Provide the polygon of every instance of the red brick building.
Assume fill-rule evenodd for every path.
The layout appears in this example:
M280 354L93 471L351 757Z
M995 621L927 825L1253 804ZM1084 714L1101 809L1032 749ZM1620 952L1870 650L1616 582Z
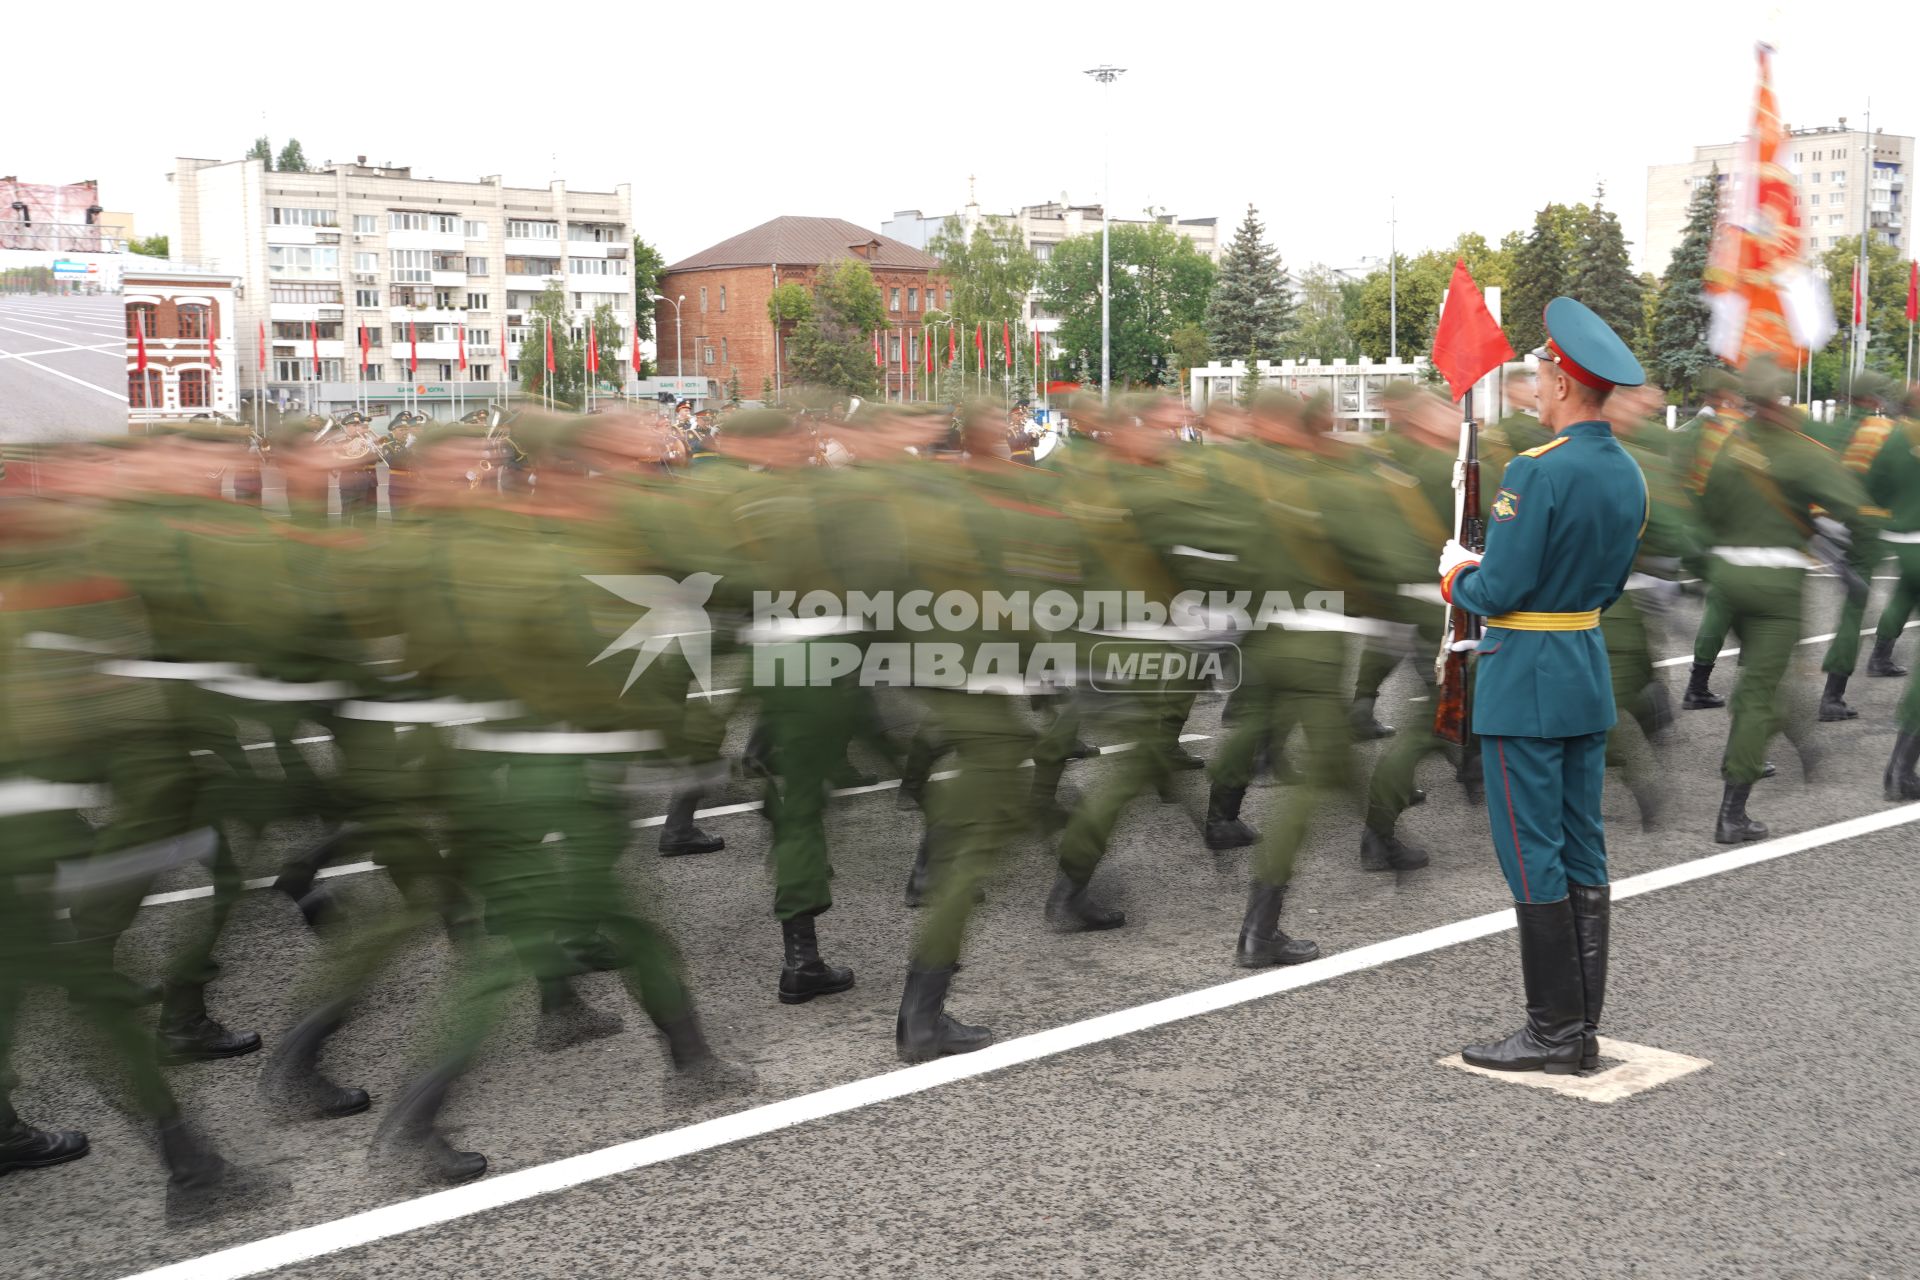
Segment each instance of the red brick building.
M237 414L238 380L249 372L236 367L237 345L232 318L236 277L181 266L127 270L123 276L129 414L135 423L212 413Z
M866 262L880 291L889 321L887 375L889 393L901 390L900 342L906 339L910 360L918 358L921 325L926 311L950 307L952 301L931 254L834 217L781 216L664 268L656 286L664 300L656 304L655 335L660 373L709 378L722 387L737 373L743 396L758 399L765 379L786 383L784 344L768 316L768 301L775 286L789 283L810 285L822 265L851 257Z

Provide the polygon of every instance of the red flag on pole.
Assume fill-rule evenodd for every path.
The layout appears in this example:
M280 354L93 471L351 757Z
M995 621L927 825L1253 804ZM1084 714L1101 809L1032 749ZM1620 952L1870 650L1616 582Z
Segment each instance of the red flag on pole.
M976 322L976 329L975 340L978 371L985 373L986 367L986 358L984 342L984 329L983 322Z
M923 325L921 332L923 349L924 365L924 372L931 374L934 370L934 362L931 335L926 326Z
M308 324L313 363L314 373L317 380L321 372L321 362L319 352L317 334L317 327L313 321L309 321Z
M267 346L264 328L264 322L257 322L257 345L258 355L257 360L258 368L261 372L265 372L267 361Z
M370 352L370 335L367 327L363 324L359 328L359 345L362 358L361 367L363 377L370 362L369 356Z
M873 354L876 367L884 367L880 344L880 337L879 330L874 330L871 338Z
M134 311L134 327L137 347L136 368L143 375L149 366L144 338L145 318L149 313L144 307Z
M1003 355L1008 372L1011 373L1013 365L1010 332L1010 323L1003 320Z
M545 368L548 373L554 372L556 368L553 346L552 320L549 316L545 334Z
M950 367L957 362L957 338L954 324L949 320L948 325L948 363Z
M597 335L594 321L590 318L589 327L589 340L586 361L586 369L588 373L597 375L599 368L597 353Z
M210 308L209 313L209 331L208 335L209 361L210 370L215 371L219 370L220 364L217 348L218 336L218 311Z
M1516 357L1512 347L1487 308L1484 298L1462 259L1457 259L1443 312L1438 323L1432 351L1433 363L1447 380L1452 397L1457 401L1489 370Z
M631 356L631 374L635 379L639 378L642 365L636 313L636 321L632 329L631 340L632 349Z
M1910 261L1909 286L1906 305L1905 316L1911 323L1920 319L1920 260Z
M414 322L408 322L408 333L410 346L409 369L410 376L417 374L417 332Z
M1032 332L1033 342L1033 357L1032 368L1034 372L1036 381L1041 363L1041 334L1037 328Z
M467 362L465 340L464 323L458 326L457 334L458 338L458 367L464 373L468 366Z

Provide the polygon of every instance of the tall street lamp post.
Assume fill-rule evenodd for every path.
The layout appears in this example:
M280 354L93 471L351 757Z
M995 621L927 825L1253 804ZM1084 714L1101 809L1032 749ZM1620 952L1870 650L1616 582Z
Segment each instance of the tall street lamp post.
M1103 128L1102 251L1102 341L1101 384L1103 404L1110 403L1110 243L1109 229L1111 196L1110 189L1110 86L1126 69L1103 64L1085 72L1103 85L1102 104Z

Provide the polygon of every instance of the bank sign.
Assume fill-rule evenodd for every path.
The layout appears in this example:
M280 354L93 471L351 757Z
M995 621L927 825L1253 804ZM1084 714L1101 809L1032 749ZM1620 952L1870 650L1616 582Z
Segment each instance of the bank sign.
M99 264L65 259L55 259L52 266L54 276L58 279L97 279L99 275Z

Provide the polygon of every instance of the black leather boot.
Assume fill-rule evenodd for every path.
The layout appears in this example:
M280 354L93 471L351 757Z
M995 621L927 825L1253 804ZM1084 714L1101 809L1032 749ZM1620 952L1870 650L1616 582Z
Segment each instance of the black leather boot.
M227 1213L247 1210L272 1202L289 1192L288 1182L274 1175L233 1165L219 1156L205 1139L176 1114L160 1122L159 1141L163 1160L169 1172L166 1208L169 1225L185 1225Z
M1567 897L1551 903L1516 903L1523 978L1527 1004L1528 1024L1502 1041L1465 1047L1461 1056L1470 1065L1498 1071L1545 1071L1550 1074L1572 1074L1579 1069L1582 1056L1586 1006L1580 953L1571 901Z
M818 996L845 992L854 985L854 972L849 968L832 966L823 961L819 953L814 917L802 916L782 922L785 958L778 986L779 1000L785 1004L802 1004Z
M1054 931L1065 933L1108 930L1124 926L1126 919L1124 912L1107 907L1091 898L1088 884L1077 883L1064 872L1060 872L1052 888L1045 907L1045 920Z
M695 815L702 792L697 787L677 792L671 797L658 847L661 856L670 857L716 852L725 849L725 839L708 834L695 825Z
M956 968L929 970L909 967L896 1025L896 1049L901 1060L911 1063L923 1062L947 1055L972 1052L987 1047L994 1039L988 1028L960 1023L944 1012L944 1003Z
M1592 886L1570 884L1569 890L1579 955L1584 1001L1584 1019L1580 1070L1596 1069L1599 1062L1597 1034L1604 1002L1608 967L1611 893L1610 885Z
M911 909L924 905L930 893L930 852L933 835L931 825L923 831L914 857L904 895L906 905Z
M256 1051L262 1046L258 1033L229 1031L207 1015L204 1003L204 989L199 985L169 982L165 990L157 1027L157 1037L160 1060L169 1065L242 1056Z
M1396 732L1395 728L1379 721L1376 716L1377 694L1354 697L1349 709L1349 721L1355 740L1360 741L1380 739L1391 736Z
M48 1167L83 1157L89 1152L87 1135L77 1131L42 1131L25 1125L6 1098L0 1097L0 1176L16 1170Z
M1220 851L1251 846L1259 840L1259 833L1238 817L1246 791L1246 787L1226 787L1215 782L1210 789L1203 841L1210 850Z
M436 1123L448 1091L460 1072L451 1062L435 1069L410 1085L379 1125L373 1144L373 1162L415 1180L421 1178L452 1185L474 1180L485 1173L489 1164L484 1154L454 1149Z
M1752 784L1726 782L1716 824L1715 842L1726 844L1765 839L1769 830L1764 824L1749 817L1746 812L1746 804Z
M1311 940L1291 938L1280 929L1278 922L1284 903L1286 888L1267 885L1256 880L1252 885L1247 909L1237 943L1235 961L1240 967L1254 968L1301 963L1315 959L1319 954L1319 947Z
M1176 740L1167 751L1165 757L1168 768L1176 772L1183 772L1204 769L1207 763L1205 759L1190 752Z
M370 1106L370 1095L363 1089L337 1085L318 1070L318 1062L327 1039L343 1024L346 1009L342 1004L326 1006L300 1022L282 1037L262 1072L258 1089L265 1100L295 1117L340 1118L365 1112Z
M332 831L308 849L287 860L272 887L295 902L309 928L319 930L338 921L337 902L327 887L315 885L319 872L340 855L354 833L352 828L343 825Z
M674 1070L667 1079L667 1095L679 1105L692 1105L749 1093L757 1086L757 1074L751 1067L722 1058L713 1052L705 1038L696 1015L690 1012L675 1020L655 1022L666 1040Z
M1894 640L1883 640L1876 637L1866 668L1868 675L1879 677L1900 677L1908 674L1908 669L1898 664L1893 656Z
M1368 827L1363 829L1361 848L1361 867L1367 871L1409 871L1427 867L1430 862L1429 853L1422 848L1405 843L1390 833L1382 833Z
M1920 760L1920 733L1900 730L1883 776L1883 794L1888 801L1907 801L1920 800L1920 776L1916 776L1916 762Z
M623 1020L617 1015L596 1010L584 1002L566 978L551 977L539 980L540 1016L536 1038L538 1047L545 1052L558 1052L577 1045L619 1034L624 1028Z
M1725 706L1725 699L1713 693L1708 684L1714 664L1710 663L1703 664L1696 661L1691 666L1688 684L1682 699L1682 708L1687 710L1719 708Z
M1844 694L1850 677L1846 674L1828 673L1818 710L1818 719L1823 722L1841 721L1857 717L1858 712L1845 703Z

